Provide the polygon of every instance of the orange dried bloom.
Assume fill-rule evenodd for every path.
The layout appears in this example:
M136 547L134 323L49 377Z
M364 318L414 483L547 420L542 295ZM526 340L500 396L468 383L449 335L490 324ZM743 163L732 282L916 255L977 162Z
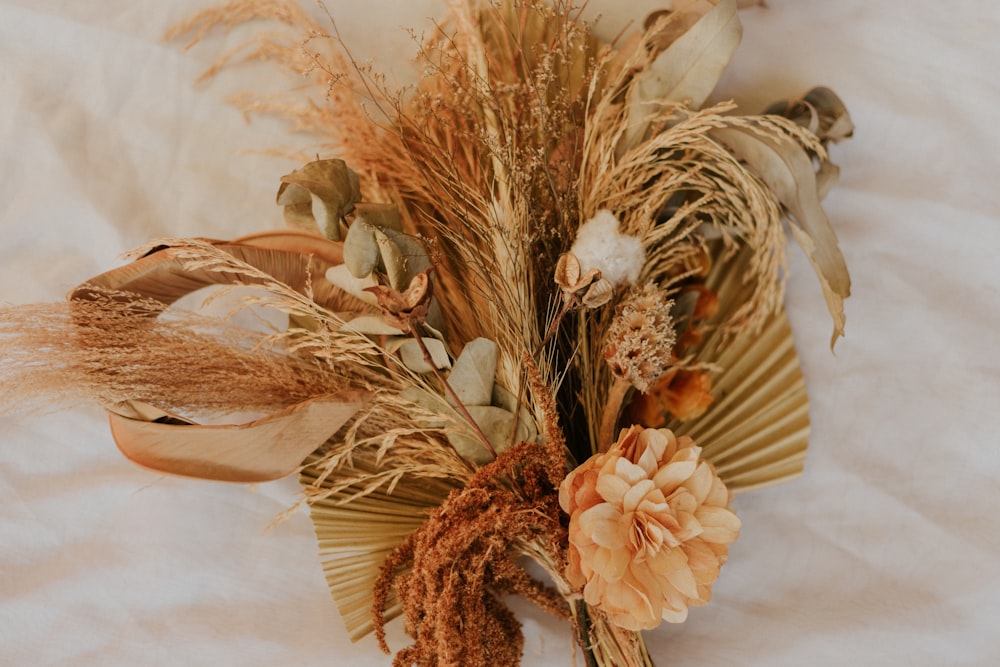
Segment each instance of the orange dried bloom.
M624 431L608 452L594 456L568 475L560 487L560 505L570 516L568 582L582 590L585 602L606 612L613 623L630 630L652 629L662 621L680 622L686 619L688 606L705 604L711 597L711 587L727 557L728 546L737 538L741 522L729 508L730 494L709 463L699 458L701 449L688 437L677 438L670 430L633 427Z
M628 407L628 414L632 422L647 427L659 427L666 424L668 416L683 421L697 418L704 414L713 402L711 376L707 371L689 370L679 370L665 375L647 394L637 394Z

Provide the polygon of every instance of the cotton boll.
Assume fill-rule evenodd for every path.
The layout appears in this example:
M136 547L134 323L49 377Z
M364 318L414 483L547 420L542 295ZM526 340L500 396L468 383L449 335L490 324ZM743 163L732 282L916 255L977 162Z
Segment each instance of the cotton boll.
M583 270L597 269L601 271L602 277L610 282L614 287L626 282L635 282L638 278L645 261L645 254L641 239L636 237L619 234L620 221L609 211L602 210L580 227L571 251L579 260Z

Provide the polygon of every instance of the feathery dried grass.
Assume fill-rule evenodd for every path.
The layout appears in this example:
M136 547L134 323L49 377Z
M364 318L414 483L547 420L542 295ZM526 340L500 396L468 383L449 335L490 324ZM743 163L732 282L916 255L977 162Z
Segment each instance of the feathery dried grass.
M0 309L0 402L6 409L27 410L52 409L63 403L95 399L106 406L138 400L181 414L210 415L243 411L269 412L321 394L342 391L352 380L304 358L288 355L264 335L227 325L220 320L182 311L172 311L168 317L150 317L162 309L161 303L132 294L108 291L90 301L61 304L37 304Z
M504 1L495 4L451 3L452 15L420 51L426 70L420 85L409 97L386 89L381 79L352 61L336 36L319 30L313 21L300 23L297 37L286 36L278 49L268 34L246 49L255 57L269 58L297 72L309 73L326 97L307 112L273 104L267 108L294 120L299 127L307 126L367 179L366 197L398 203L409 231L426 239L438 264L439 298L448 319L449 342L454 351L479 335L497 341L502 352L497 382L514 391L522 381L519 359L536 350L554 259L571 241L578 217L574 177L580 160L582 118L593 39L572 19L566 3ZM224 28L252 17L285 19L284 0L236 2L203 14L172 32L192 32L196 41L213 25ZM364 103L384 111L393 124L373 119L361 109ZM302 46L296 55L286 49L297 41Z

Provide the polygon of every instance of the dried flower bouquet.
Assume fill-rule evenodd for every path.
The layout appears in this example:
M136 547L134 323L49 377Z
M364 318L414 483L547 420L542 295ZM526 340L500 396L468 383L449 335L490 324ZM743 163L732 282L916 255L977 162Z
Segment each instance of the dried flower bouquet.
M787 229L812 261L839 337L850 279L820 201L838 174L826 146L851 135L851 120L837 96L822 87L756 115L740 116L731 102L703 107L740 39L737 0L675 0L671 9L649 16L638 34L606 45L563 0L451 0L449 17L422 47L423 76L412 91L388 91L379 76L354 62L333 33L290 0L236 0L198 15L174 31L201 40L212 30L262 18L279 25L223 58L208 74L237 59L270 60L307 75L316 99L298 90L285 99L247 95L237 102L249 111L278 113L318 137L326 157L283 176L276 198L290 229L226 240L160 239L135 252L135 261L89 280L71 293L67 304L12 307L0 313L0 348L6 407L54 394L97 398L109 411L113 438L126 456L157 471L247 483L300 474L330 588L353 639L374 631L386 652L385 623L401 614L414 643L396 652L396 665L518 665L523 651L520 625L502 598L513 592L572 622L587 665L651 665L639 631L686 619L689 607L705 604L741 523L730 507L731 495L787 479L801 472L809 426L804 382L781 305ZM239 305L287 314L287 328L261 333L172 307L177 299L209 285L259 287ZM262 415L244 424L205 425L205 416L251 411Z

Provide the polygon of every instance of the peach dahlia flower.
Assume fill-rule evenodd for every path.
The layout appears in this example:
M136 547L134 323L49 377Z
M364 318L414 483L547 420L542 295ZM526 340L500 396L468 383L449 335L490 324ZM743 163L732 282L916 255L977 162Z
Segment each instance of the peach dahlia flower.
M663 621L680 622L686 619L688 606L705 604L710 598L711 586L727 556L729 544L737 538L741 522L729 508L730 494L709 463L699 458L701 449L688 437L677 438L670 430L635 427L623 431L609 451L592 457L567 476L560 487L560 505L570 516L568 581L582 590L585 602L605 612L613 623L631 630L651 629Z

